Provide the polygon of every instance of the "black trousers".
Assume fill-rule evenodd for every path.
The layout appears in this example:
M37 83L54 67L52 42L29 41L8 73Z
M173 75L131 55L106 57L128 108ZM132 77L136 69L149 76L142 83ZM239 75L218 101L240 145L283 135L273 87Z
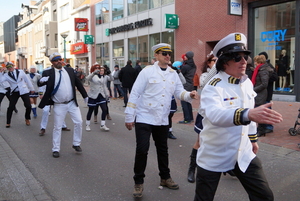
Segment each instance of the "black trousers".
M237 163L234 169L232 170L240 181L246 191L247 191L250 201L273 201L274 199L273 193L269 187L269 186L263 171L260 160L256 156L251 162L245 173L243 173L239 168ZM198 166L197 168L196 187L196 192L195 196L194 201L213 201L214 197L220 178L222 172L214 172L206 170Z
M168 166L169 162L168 157L168 148L167 144L168 134L168 125L164 126L155 126L147 124L141 123L135 123L136 139L136 151L134 169L134 177L135 184L143 184L145 175L144 173L146 168L148 151L150 146L150 136L152 132L152 137L155 143L157 155L158 164L159 172L161 179L166 179L170 178L170 171Z
M30 117L31 111L31 106L30 102L29 93L21 95L20 94L19 92L13 92L10 96L9 106L7 110L7 118L6 123L9 124L11 123L12 114L14 109L15 109L16 103L17 103L20 96L23 101L25 108L26 108L25 113L25 119L31 120L30 119L32 118Z

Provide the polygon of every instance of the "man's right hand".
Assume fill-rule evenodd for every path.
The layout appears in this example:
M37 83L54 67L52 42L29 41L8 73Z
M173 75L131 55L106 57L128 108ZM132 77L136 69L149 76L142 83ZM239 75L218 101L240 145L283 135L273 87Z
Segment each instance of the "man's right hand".
M130 122L132 123L125 123L125 125L128 130L132 130L132 129L134 126L134 122Z

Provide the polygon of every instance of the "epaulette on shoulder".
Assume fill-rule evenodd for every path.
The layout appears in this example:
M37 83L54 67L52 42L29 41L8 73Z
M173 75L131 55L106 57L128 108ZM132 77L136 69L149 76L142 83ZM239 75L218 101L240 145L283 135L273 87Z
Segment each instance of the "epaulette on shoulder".
M221 81L221 79L219 78L214 78L213 80L209 82L209 85L216 86L217 83Z

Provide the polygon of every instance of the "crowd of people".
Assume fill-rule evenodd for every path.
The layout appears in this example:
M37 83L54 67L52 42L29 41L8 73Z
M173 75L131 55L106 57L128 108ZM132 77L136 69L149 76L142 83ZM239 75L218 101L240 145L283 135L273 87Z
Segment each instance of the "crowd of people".
M165 43L156 44L152 48L154 55L150 65L143 68L140 60L135 61L135 67L130 59L123 68L116 64L112 73L108 65L92 64L88 76L77 66L75 70L63 62L60 54L56 52L50 55L49 59L52 65L39 74L35 66L31 66L27 74L22 70L17 69L13 63L7 62L5 67L0 68L0 105L5 95L9 101L6 118L6 128L12 127L11 121L13 111L17 112L16 105L19 98L23 100L25 108L25 124L29 127L32 113L35 119L37 115L37 100L40 96L38 107L43 109L41 124L40 136L44 135L46 131L50 110L53 114L54 119L52 157L60 158L61 131L71 131L65 124L65 114L69 113L74 124L72 147L77 153L81 153L82 127L83 120L76 96L76 90L80 93L88 108L85 120L85 131L91 131L91 119L94 112L94 122L97 123L98 107L102 110L100 125L100 130L105 131L111 130L106 126L106 119L110 119L108 103L111 99L123 99L125 110L125 127L129 130L135 129L136 142L134 164L134 184L133 197L143 197L145 173L151 134L155 143L160 180L160 185L174 190L179 189L179 185L172 179L169 168L168 139L176 139L173 133L172 124L172 118L177 109L176 99L180 101L183 113L183 120L178 124L190 124L194 122L194 117L191 104L192 100L200 97L200 103L195 122L194 130L198 134L190 156L190 163L188 169L187 180L192 183L196 182L195 201L206 200L213 200L220 178L221 173L229 173L239 179L249 196L250 200L273 200L273 194L264 175L260 160L255 156L258 151L257 138L273 131L273 125L282 121L282 116L271 108L272 104L273 82L277 80L276 69L271 65L266 52L262 52L253 58L254 67L250 55L251 51L247 49L247 38L241 33L232 33L220 40L204 60L199 77L194 59L194 52L189 51L182 55L181 60L171 62L172 47ZM90 84L87 92L84 87L84 83ZM110 89L113 82L113 90Z

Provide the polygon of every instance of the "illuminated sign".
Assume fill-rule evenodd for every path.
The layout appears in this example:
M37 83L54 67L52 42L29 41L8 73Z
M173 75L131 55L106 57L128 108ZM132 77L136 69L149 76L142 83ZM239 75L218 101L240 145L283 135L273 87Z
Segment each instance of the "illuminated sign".
M88 19L86 18L74 18L75 22L75 31L88 31Z

